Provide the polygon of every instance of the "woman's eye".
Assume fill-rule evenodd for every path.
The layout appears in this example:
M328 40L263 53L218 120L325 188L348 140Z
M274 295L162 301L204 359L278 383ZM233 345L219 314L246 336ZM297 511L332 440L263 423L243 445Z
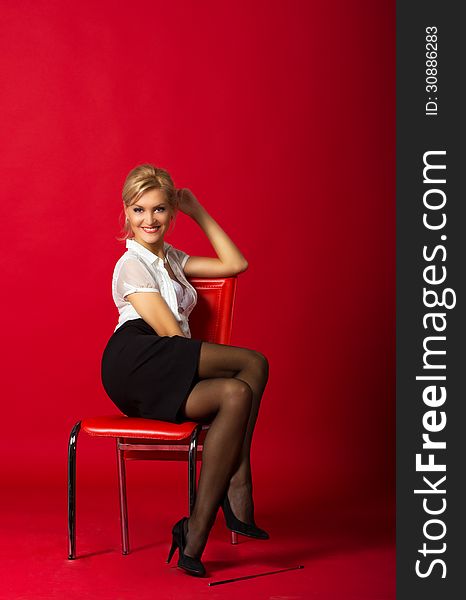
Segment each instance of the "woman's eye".
M134 210L134 212L138 213L143 210L141 207L136 207L132 210ZM157 207L155 210L165 211L165 207Z

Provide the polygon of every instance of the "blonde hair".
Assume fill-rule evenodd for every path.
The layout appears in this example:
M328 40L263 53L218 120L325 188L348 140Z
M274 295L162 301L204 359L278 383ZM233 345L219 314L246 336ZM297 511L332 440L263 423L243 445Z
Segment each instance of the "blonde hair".
M178 198L176 189L173 181L168 171L162 168L158 168L148 162L134 167L127 176L123 186L122 197L125 207L128 207L137 202L144 193L151 189L159 189L163 191L167 202L175 217L178 209ZM130 224L126 217L123 209L122 216L124 222L122 229L123 235L118 240L123 241L133 236Z

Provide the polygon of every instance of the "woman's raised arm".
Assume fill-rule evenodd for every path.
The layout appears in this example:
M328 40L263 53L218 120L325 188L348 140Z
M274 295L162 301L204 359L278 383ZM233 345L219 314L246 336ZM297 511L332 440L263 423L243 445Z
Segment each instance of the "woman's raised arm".
M232 240L199 202L188 188L178 189L179 209L197 222L210 241L218 257L214 258L198 256L190 256L184 265L184 271L187 277L223 277L235 275L246 270L248 266L248 262Z

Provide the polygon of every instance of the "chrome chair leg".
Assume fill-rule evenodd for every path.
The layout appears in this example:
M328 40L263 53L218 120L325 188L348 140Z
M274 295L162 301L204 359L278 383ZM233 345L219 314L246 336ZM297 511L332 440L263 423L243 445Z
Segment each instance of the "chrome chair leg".
M78 421L71 430L68 447L68 559L74 559L76 554L76 460L77 440L81 425L81 421Z
M202 426L200 425L194 429L191 435L188 456L188 514L191 515L193 510L196 498L196 484L197 454L198 439Z
M128 521L126 488L126 474L124 452L120 447L120 443L123 443L123 438L116 438L117 467L118 471L119 498L122 550L122 554L126 555L130 553L129 544Z

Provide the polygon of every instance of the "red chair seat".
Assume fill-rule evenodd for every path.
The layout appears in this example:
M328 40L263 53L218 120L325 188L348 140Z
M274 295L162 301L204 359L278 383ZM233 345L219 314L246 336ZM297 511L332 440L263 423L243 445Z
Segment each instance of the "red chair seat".
M109 415L84 418L81 423L81 429L92 436L136 438L142 438L162 440L181 440L190 437L198 423L189 421L181 423L172 423L164 421L133 417L128 417L124 415Z

